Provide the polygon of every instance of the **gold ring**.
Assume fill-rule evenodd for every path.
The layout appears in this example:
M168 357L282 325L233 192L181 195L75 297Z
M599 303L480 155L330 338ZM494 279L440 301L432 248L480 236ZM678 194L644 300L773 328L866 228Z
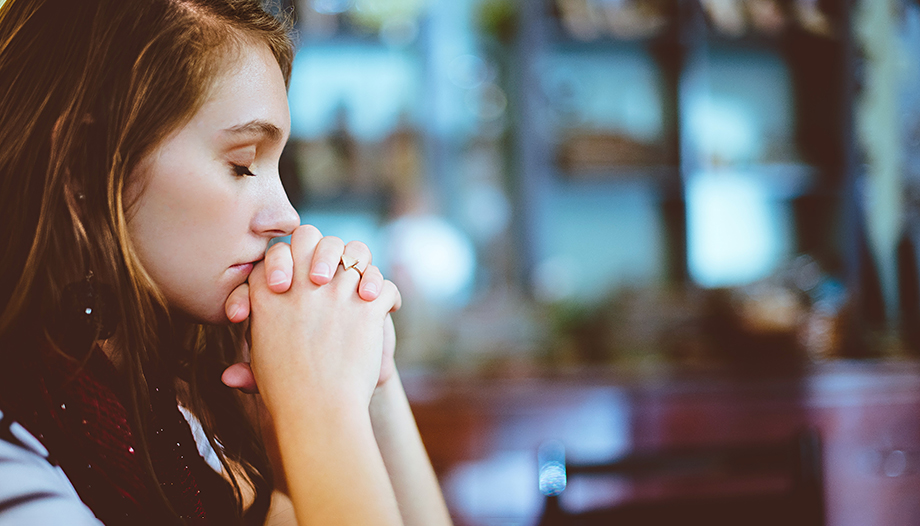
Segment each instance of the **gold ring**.
M360 261L357 259L343 254L340 259L341 263L345 270L348 270L352 269L358 272L361 277L363 277L363 273L359 267Z

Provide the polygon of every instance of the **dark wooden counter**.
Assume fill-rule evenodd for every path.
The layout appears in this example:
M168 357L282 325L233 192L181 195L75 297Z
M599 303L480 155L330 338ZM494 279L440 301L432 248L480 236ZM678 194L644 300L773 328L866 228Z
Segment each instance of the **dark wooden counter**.
M718 371L630 373L599 371L512 378L486 378L416 374L403 378L421 431L458 525L532 525L543 504L537 488L536 451L543 441L558 440L565 444L568 458L579 461L601 461L629 451L657 449L674 446L759 443L787 438L806 427L817 429L822 439L827 524L834 526L892 526L920 524L920 364L912 362L838 362L812 366L798 372L765 377L741 376ZM569 500L577 506L634 496L635 488L613 481L602 487L571 488Z

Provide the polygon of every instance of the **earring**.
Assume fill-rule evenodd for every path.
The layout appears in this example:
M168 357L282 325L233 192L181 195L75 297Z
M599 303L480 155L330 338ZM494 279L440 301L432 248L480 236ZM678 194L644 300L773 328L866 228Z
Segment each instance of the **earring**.
M117 327L119 320L114 292L110 286L98 282L90 270L83 280L67 285L63 291L60 316L60 328L77 343L86 343L101 339L107 339L113 335Z

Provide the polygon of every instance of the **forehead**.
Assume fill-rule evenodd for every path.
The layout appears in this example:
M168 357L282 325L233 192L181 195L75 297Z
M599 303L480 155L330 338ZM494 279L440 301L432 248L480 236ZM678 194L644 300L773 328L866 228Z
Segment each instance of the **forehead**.
M197 113L193 116L188 127L204 132L222 134L228 130L261 131L271 134L271 128L281 131L283 136L278 138L286 138L290 128L290 118L284 79L280 68L274 56L265 44L243 42L235 49L225 54L223 59L224 63ZM250 123L259 123L259 126L246 126Z

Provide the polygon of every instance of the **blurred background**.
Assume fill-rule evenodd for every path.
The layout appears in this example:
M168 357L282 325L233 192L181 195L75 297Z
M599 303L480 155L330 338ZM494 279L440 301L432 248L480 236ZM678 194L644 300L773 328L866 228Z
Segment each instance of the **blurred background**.
M920 113L920 4L911 0L289 0L277 7L294 18L299 44L289 93L293 132L281 163L286 187L302 218L325 233L367 242L384 274L399 285L405 304L397 316L398 364L457 524L536 524L551 502L573 512L689 493L686 477L639 483L621 474L602 484L546 484L544 452L550 443L570 462L599 463L680 448L764 445L812 432L817 442L818 519L807 524L920 524ZM693 498L725 497L725 488L716 485ZM753 494L770 485L753 481Z

